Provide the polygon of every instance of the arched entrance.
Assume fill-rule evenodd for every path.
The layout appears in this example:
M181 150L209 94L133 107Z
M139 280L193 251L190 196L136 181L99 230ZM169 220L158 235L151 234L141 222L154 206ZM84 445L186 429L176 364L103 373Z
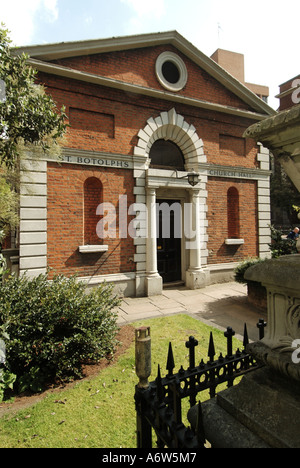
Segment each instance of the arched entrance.
M146 291L147 295L161 294L163 280L158 270L158 248L161 244L157 243L157 228L159 221L157 214L157 201L176 202L181 206L181 220L185 219L189 209L191 227L191 231L195 233L194 238L187 237L185 229L182 228L181 243L181 260L180 271L185 284L193 290L206 286L207 273L202 267L201 259L206 251L206 184L207 176L195 187L190 186L187 179L187 173L192 170L205 173L202 164L207 162L203 147L203 142L199 137L194 126L187 123L182 115L176 113L176 109L172 109L168 112L162 112L158 117L148 119L146 127L138 132L139 141L134 150L134 155L144 157L144 165L146 173L145 191L147 210L147 217L148 235L146 241ZM173 219L171 212L170 219L171 224ZM172 275L166 276L172 278Z
M147 124L144 128L139 131L138 136L139 138L138 143L134 149L134 154L138 156L144 156L149 163L150 161L149 154L153 144L158 140L163 139L175 143L183 153L185 162L185 170L197 170L197 163L206 163L206 157L203 148L203 141L199 137L194 126L189 124L185 121L184 117L177 113L174 108L167 112L162 112L158 117L148 119Z
M161 276L164 284L182 280L182 241L181 243L182 223L181 214L182 210L181 201L174 199L157 199L157 266L159 275ZM149 156L150 160L150 169L158 169L178 171L184 171L185 167L184 155L176 144L169 140L159 139L154 142L150 150Z

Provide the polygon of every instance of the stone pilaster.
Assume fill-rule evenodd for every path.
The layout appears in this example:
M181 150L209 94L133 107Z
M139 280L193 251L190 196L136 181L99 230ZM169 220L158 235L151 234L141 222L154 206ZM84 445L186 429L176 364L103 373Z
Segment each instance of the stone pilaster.
M24 274L33 277L47 272L47 161L28 159L23 164L21 175L20 200L20 242L19 246L20 250L19 271L20 275Z
M147 296L151 296L161 294L162 290L162 277L158 274L157 267L157 229L156 206L156 189L152 187L147 189L146 201L147 205L148 227L148 233L146 247L147 251L146 264L146 290Z

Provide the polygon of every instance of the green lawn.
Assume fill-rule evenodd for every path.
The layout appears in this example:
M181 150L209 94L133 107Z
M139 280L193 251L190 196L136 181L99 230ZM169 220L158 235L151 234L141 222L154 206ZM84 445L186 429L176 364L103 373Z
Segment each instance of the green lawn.
M0 419L0 448L136 448L134 394L137 381L134 367L135 363L135 356L134 342L131 347L115 362L103 370L96 377L79 382L73 387L57 393L50 393L41 401L33 406L13 415L6 415ZM172 342L176 367L175 372L182 366L188 368L188 351L184 344L192 334L199 341L199 345L196 349L196 364L203 358L206 362L209 335L212 328L189 316L183 315L175 315L170 317L153 319L135 323L133 327L146 326L151 326L152 356L152 381L156 378L157 367L160 363L164 377L169 342ZM221 331L214 329L215 346L217 355L221 352L226 353L226 339ZM235 340L236 345L241 347L241 343ZM209 396L203 395L202 401Z

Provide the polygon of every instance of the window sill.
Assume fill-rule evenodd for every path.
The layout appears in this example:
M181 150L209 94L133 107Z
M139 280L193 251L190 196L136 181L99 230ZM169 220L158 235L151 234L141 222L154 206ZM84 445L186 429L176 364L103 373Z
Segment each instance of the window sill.
M83 254L93 253L97 253L104 252L108 251L108 245L85 245L83 246L79 246L79 252Z
M243 245L244 243L244 239L225 239L225 244L228 245Z

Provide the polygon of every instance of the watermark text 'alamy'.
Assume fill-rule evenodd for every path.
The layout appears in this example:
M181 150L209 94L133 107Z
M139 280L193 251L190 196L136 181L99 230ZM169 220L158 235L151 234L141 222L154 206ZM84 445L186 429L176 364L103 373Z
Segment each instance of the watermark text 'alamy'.
M184 237L187 243L186 248L194 249L198 247L200 233L197 227L197 218L199 214L192 203L185 203L175 202L171 204L166 202L158 203L153 206L148 208L146 204L142 203L134 203L128 207L126 195L120 196L117 209L112 203L108 202L101 203L97 208L96 213L100 218L96 228L97 236L102 239L120 239L130 237L134 239L139 238L157 237L168 238L180 238ZM155 215L155 219L150 217Z

